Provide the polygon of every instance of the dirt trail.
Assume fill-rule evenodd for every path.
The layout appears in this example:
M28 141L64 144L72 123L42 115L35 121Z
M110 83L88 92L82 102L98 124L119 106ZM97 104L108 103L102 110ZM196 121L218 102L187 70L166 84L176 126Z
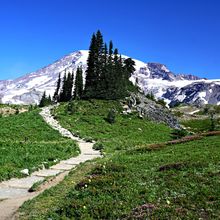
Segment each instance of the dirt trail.
M66 160L61 161L48 169L40 170L33 173L31 175L21 179L15 178L0 183L0 220L8 220L17 219L16 213L19 207L26 201L35 197L41 193L45 190L59 183L68 174L70 170L77 166L79 164L88 160L91 160L95 158L101 157L100 151L96 151L92 148L94 143L89 143L84 141L84 140L74 136L71 132L64 128L53 118L51 114L51 110L53 106L44 107L40 113L44 120L54 129L59 131L62 136L70 138L78 143L81 153L77 157L73 157ZM30 193L28 191L33 184L37 182L41 181L50 176L54 176L53 180L48 182L41 187L40 191Z

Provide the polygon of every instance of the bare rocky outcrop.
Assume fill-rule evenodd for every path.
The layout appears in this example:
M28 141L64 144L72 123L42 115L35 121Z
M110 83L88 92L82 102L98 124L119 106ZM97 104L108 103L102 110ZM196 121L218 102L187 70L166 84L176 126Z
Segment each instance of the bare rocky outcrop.
M128 99L128 104L129 108L133 108L137 110L140 116L141 117L146 118L153 121L161 123L164 123L170 127L176 129L180 129L181 127L179 124L178 120L173 116L171 111L167 108L159 104L158 104L154 101L147 98L144 94L138 93L132 93L130 97Z

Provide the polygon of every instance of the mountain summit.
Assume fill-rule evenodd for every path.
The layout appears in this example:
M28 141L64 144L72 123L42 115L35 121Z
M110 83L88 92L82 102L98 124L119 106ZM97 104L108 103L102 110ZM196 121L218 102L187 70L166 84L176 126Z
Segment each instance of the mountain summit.
M168 69L165 65L158 63L145 63L141 61L133 59L135 62L135 70L130 79L133 83L138 85L141 90L146 94L149 93L153 93L157 99L163 99L169 104L173 105L179 102L194 104L220 104L220 80L212 80L202 79L193 75L175 74ZM23 104L31 104L38 103L44 91L53 96L56 86L56 82L60 73L62 78L65 72L73 72L75 73L78 66L82 66L83 72L83 78L85 82L85 71L87 67L88 50L81 50L72 53L54 62L54 63L36 71L13 80L0 80L0 103ZM129 58L126 56L122 56L122 58Z

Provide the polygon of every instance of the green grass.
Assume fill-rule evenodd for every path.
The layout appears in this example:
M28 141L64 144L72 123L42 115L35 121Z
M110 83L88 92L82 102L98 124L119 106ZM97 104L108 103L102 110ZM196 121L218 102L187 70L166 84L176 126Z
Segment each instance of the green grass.
M56 131L44 122L43 118L39 115L37 110L34 111L22 113L18 115L14 115L7 117L0 118L0 140L3 141L38 141L36 142L43 141L51 141L66 140L66 138L61 138L61 136L58 131Z
M209 131L211 127L211 121L208 117L208 119L200 119L190 120L182 121L182 123L187 129L188 130L192 132L199 133L197 132L202 132ZM220 130L220 118L216 119L215 120L215 126L216 130Z
M4 104L0 103L0 108L10 107L13 108L19 107L18 108L23 107L20 105L8 104Z
M25 203L21 211L25 214L21 219L130 219L218 219L220 215L220 190L219 186L220 176L220 136L212 136L195 141L166 147L158 150L137 152L126 152L117 154L110 158L102 159L95 167L91 167L84 174L84 179L80 178L76 180L76 173L72 172L63 182L51 190L47 191L39 197L30 202ZM60 196L59 200L56 195ZM65 192L61 191L65 188Z
M211 136L188 142L166 146L161 144L151 150L149 144L167 141L171 139L171 129L161 124L157 124L141 119L134 113L127 115L120 114L122 110L119 102L94 100L92 101L79 101L72 114L67 113L66 104L62 104L54 113L63 126L78 134L82 137L91 137L99 142L96 147L103 147L108 156L93 162L88 162L78 167L76 171L72 171L61 183L45 192L31 201L26 202L20 210L21 220L60 219L191 219L218 219L220 215L220 190L219 186L220 178L220 136ZM106 122L105 118L112 107L117 111L116 121L113 125Z
M49 219L45 216L48 216L48 212L54 212L61 207L71 189L75 186L75 184L83 180L84 176L93 169L96 165L94 161L90 161L92 162L87 162L77 166L76 170L72 171L71 171L69 175L65 177L64 181L53 187L48 190L46 190L42 193L36 198L33 199L26 202L25 203L20 210L20 218L18 219L27 219L25 220L34 219L38 220L43 219Z
M111 153L117 150L132 148L137 145L140 145L148 143L155 143L170 140L170 135L171 129L163 124L156 124L152 122L139 118L136 113L125 115L121 114L122 108L119 102L115 101L91 100L93 101L80 101L76 103L73 114L68 114L66 110L67 108L67 104L62 104L55 112L56 117L60 122L63 126L72 131L73 133L78 134L82 137L90 137L102 143L104 147L104 151L107 153ZM117 113L116 114L116 122L112 124L109 123L105 120L107 116L110 109L115 109Z
M37 110L34 111L22 113L18 115L14 115L0 118L0 181L14 177L21 177L22 175L20 171L27 168L31 171L33 171L39 168L42 168L42 164L47 167L62 159L66 159L73 156L77 155L78 148L75 142L65 138L61 137L58 131L54 130L45 123L40 115L39 115Z

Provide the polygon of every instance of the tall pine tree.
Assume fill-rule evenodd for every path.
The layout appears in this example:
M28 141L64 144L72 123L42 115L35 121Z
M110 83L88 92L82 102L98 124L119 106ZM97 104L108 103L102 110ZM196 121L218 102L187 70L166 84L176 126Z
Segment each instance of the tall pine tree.
M60 72L59 74L57 84L57 86L54 94L53 99L54 102L58 102L59 100L59 94L61 82Z
M64 102L68 99L66 98L67 96L67 90L66 92L67 85L67 81L66 72L65 72L62 82L62 88L59 96L59 100L60 102Z
M76 73L74 88L74 93L73 98L77 100L77 99L81 99L82 98L83 90L83 75L82 77L83 70L82 72L82 67L78 67Z
M106 44L104 44L102 35L100 31L96 31L98 32L92 36L89 52L89 56L87 62L88 67L86 71L86 77L85 88L83 97L87 99L89 98L108 99L117 99L125 97L128 93L128 92L132 87L129 81L131 74L134 70L134 61L129 58L123 61L121 57L118 53L118 50L113 48L113 43L111 40L109 44L109 50Z
M66 100L64 101L70 101L72 98L73 82L73 74L72 74L69 72L67 76L66 83Z
M97 86L98 81L98 77L96 73L96 61L97 57L96 50L96 46L97 42L95 34L93 34L92 37L89 50L89 54L87 62L87 65L88 67L86 71L86 78L84 94L84 98L88 98L95 97L95 89Z
M44 107L46 104L46 93L44 90L44 92L41 99L39 103L39 107Z

